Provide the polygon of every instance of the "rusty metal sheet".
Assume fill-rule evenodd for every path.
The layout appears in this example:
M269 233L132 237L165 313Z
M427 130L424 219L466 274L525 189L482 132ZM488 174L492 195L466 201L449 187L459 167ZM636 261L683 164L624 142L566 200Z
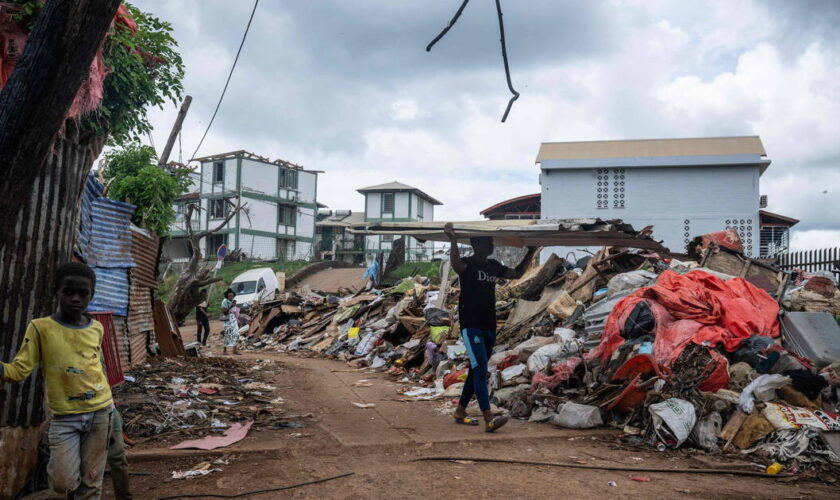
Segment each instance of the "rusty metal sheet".
M85 261L89 261L90 257L90 246L92 230L92 220L91 216L92 210L92 203L97 199L101 197L105 187L99 181L94 174L90 173L87 178L84 190L81 198L80 209L79 231L76 240L76 251Z
M146 348L147 342L147 331L134 334L129 334L128 339L131 353L129 366L136 366L145 363L148 357Z
M130 228L132 237L132 258L135 265L132 269L131 274L132 284L137 283L140 285L151 288L157 288L157 279L156 279L160 242L159 238L150 232L132 225Z
M152 330L154 329L154 319L152 305L152 296L151 289L137 285L132 281L131 288L127 321L127 330L129 334L135 334Z
M132 204L100 197L91 202L91 227L89 265L111 268L120 267L128 268L134 266L131 249L132 245L132 234L130 230L131 218L136 207Z

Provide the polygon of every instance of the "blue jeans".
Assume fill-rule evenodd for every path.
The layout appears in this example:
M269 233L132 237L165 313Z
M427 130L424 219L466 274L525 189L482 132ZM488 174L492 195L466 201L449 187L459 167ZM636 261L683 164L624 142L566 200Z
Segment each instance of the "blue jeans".
M473 396L477 399L481 411L486 411L490 409L489 394L487 384L488 361L491 356L496 338L496 332L492 330L486 330L474 328L466 328L461 331L462 339L465 345L470 361L470 366L459 402L460 406L466 408Z
M94 412L71 415L53 415L48 432L50 451L50 459L47 466L50 485L53 490L63 495L73 494L72 499L100 499L111 430L112 405Z

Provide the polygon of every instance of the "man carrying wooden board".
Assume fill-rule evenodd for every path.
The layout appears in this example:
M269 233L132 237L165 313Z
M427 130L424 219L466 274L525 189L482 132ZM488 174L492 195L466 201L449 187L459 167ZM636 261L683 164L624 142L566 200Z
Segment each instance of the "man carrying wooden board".
M473 249L473 255L462 259L459 252L456 234L452 223L447 223L444 229L451 242L450 258L453 269L458 273L460 282L459 317L462 339L466 347L470 362L468 374L454 417L456 423L467 425L479 425L478 421L467 415L466 408L474 394L484 418L486 432L494 432L507 423L508 417L504 415L493 417L490 410L489 394L487 384L487 366L496 340L495 286L498 278L517 279L522 276L537 249L530 246L522 262L514 269L510 269L494 259L487 258L492 254L494 249L492 237L487 236L470 238L470 243Z

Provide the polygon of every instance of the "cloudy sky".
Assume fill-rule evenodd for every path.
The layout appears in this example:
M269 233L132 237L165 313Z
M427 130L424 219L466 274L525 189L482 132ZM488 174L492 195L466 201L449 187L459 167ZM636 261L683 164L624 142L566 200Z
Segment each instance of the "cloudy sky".
M557 141L759 134L773 163L762 178L761 191L769 196L769 210L800 219L792 243L800 249L840 244L840 11L837 0L641 1L502 0L513 83L521 95L505 124L499 122L509 97L500 54L494 1L472 0L457 25L430 53L424 47L440 31L460 4L459 0L262 0L222 107L198 156L240 149L326 171L319 179L319 200L333 208L362 209L363 199L355 188L397 180L420 188L444 202L436 219L479 219L479 211L504 199L540 191L535 157L541 141ZM185 89L194 99L183 133L183 159L191 157L220 94L253 4L250 0L136 0L136 5L172 24L186 65ZM151 111L156 146L162 147L178 109L173 105Z

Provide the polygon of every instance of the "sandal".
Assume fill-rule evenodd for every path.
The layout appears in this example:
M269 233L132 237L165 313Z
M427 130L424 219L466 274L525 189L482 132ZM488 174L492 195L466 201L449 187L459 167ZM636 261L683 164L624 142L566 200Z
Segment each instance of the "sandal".
M479 425L479 421L468 416L466 416L462 418L455 417L454 420L456 424L475 426Z
M485 426L485 432L491 433L494 432L503 426L508 422L509 418L507 415L500 415L495 417L489 422Z

